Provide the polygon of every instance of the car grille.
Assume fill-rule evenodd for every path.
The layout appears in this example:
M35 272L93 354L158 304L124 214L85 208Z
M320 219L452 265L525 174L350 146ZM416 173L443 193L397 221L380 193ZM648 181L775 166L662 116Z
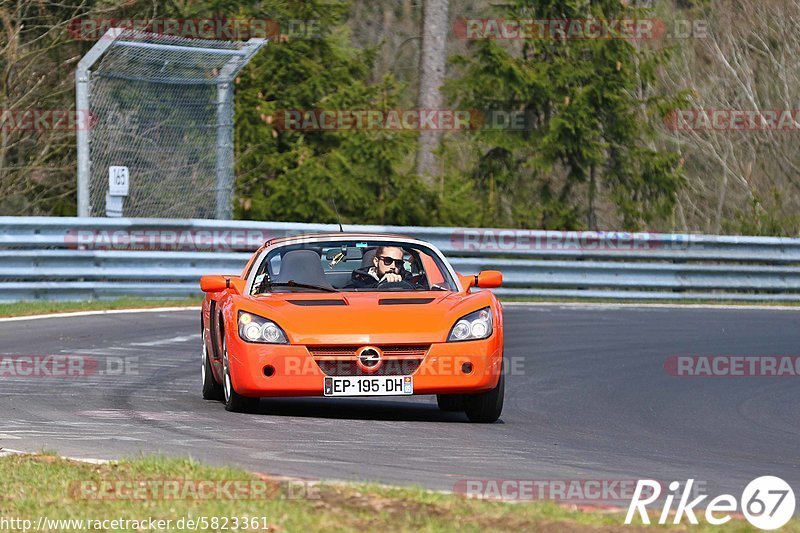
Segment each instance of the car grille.
M383 353L382 364L375 372L365 372L356 364L357 352L362 346L339 346L309 346L308 349L315 361L323 372L329 376L356 376L365 375L376 376L399 375L409 375L417 370L431 345L396 345L378 346Z

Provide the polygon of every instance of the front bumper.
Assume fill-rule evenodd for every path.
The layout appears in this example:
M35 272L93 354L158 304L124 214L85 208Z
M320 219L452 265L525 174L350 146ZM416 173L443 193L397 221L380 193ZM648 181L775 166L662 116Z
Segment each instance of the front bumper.
M231 377L234 388L239 394L252 397L323 396L324 373L304 345L262 345L246 343L237 338L229 340L229 357L231 368ZM502 331L497 328L489 339L451 343L437 343L431 344L420 365L413 373L414 394L441 394L474 393L490 390L496 386L499 379L503 354ZM472 371L466 374L462 367L466 363L471 363Z

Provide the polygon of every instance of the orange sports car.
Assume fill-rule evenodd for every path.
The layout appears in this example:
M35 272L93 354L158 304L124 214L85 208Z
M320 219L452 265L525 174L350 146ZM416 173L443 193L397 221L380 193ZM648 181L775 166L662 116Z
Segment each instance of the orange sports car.
M504 394L502 306L490 291L470 291L471 287L490 288L501 286L502 274L491 270L468 276L457 274L442 253L430 244L413 238L378 234L337 233L305 235L269 240L253 254L240 276L204 275L200 283L205 295L202 308L202 374L204 399L222 399L230 412L255 410L261 397L292 396L396 396L435 394L441 410L463 411L472 422L495 422L501 415Z

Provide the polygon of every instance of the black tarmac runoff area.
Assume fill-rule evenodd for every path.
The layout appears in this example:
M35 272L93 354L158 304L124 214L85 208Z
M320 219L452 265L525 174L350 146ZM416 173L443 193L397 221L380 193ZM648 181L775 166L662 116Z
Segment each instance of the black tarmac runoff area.
M486 425L469 423L464 414L439 412L434 397L263 399L258 414L228 413L221 403L201 399L199 310L141 312L0 321L0 447L32 452L48 449L70 457L110 459L158 453L238 466L257 472L324 479L368 481L451 490L461 480L699 480L711 494L739 494L751 479L766 475L780 476L797 490L800 486L800 377L785 370L781 376L676 375L686 371L686 355L712 361L712 356L749 358L765 356L800 356L800 311L780 309L648 307L526 304L505 306L507 377L504 413L498 423ZM82 356L91 370L79 376L46 376L46 370L15 364L19 358L47 355Z

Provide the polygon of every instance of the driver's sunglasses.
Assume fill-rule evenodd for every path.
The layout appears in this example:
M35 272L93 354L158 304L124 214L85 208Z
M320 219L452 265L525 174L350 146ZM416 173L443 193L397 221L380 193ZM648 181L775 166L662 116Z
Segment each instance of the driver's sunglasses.
M382 261L385 266L389 266L394 263L398 268L402 268L404 263L404 259L395 259L391 257L387 256L379 256L378 258Z

